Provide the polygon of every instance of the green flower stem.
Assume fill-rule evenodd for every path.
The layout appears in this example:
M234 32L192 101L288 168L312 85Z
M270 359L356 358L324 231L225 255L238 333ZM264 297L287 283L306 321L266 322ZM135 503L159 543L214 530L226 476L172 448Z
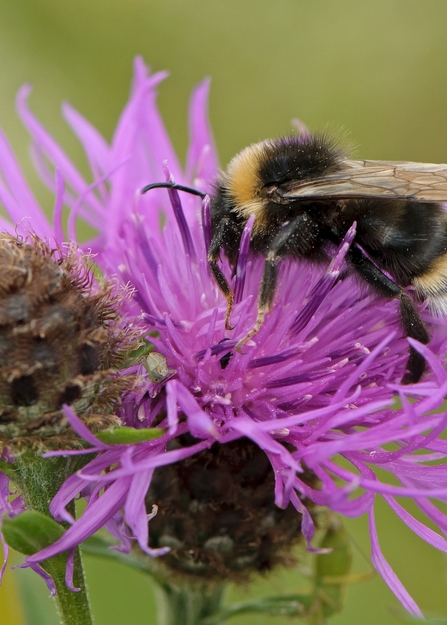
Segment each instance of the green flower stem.
M52 499L59 489L63 482L86 462L86 458L73 457L65 458L60 457L48 458L42 458L33 453L26 453L15 458L14 462L5 467L3 462L0 470L5 471L11 479L19 488L27 508L38 511L50 517L49 506ZM92 625L93 621L91 616L80 552L76 550L74 561L74 570L73 579L74 587L79 588L79 592L74 592L68 589L65 582L65 565L66 559L59 556L44 561L41 565L46 572L50 574L55 584L57 593L55 598L62 625ZM72 503L70 512L74 515L74 505ZM68 524L61 524L66 528Z
M74 572L73 579L74 587L80 589L79 592L74 592L67 588L65 582L65 578L57 564L53 566L52 559L47 560L43 563L43 567L52 577L56 587L56 603L62 625L93 625L86 587L81 557L77 548L74 559Z
M190 584L184 580L178 580L178 584L174 585L167 584L157 585L158 625L202 625L209 616L219 612L225 588L224 584Z

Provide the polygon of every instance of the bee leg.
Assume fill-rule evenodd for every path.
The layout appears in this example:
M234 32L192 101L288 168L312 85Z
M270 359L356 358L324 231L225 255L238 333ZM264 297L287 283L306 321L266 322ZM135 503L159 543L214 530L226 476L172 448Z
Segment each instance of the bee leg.
M225 316L225 330L232 330L233 328L230 323L230 319L232 311L234 300L234 294L229 285L223 273L219 267L217 261L211 260L208 257L209 266L216 282L219 288L225 297L227 302L227 306Z
M212 238L208 252L208 262L209 266L217 285L224 296L227 302L225 318L225 326L226 330L232 330L233 328L230 323L230 319L234 301L234 293L230 287L228 282L218 264L220 257L220 253L223 247L228 231L232 224L229 219L224 218L220 221Z
M264 322L265 315L271 310L276 290L280 261L288 254L299 256L306 256L315 251L318 234L315 228L315 224L311 222L305 214L301 214L284 226L271 242L265 263L258 298L258 312L254 327L236 344L235 350L240 351L244 344L259 331Z
M399 299L401 323L405 336L413 338L423 344L428 344L430 336L426 327L414 305L413 301L406 295L402 288L391 280L365 256L359 247L353 246L348 253L348 257L357 274L361 277L379 294L389 299ZM408 371L401 381L405 384L416 383L424 373L426 363L424 357L412 347L409 348L410 355L407 364Z
M235 349L240 352L244 344L254 336L260 329L264 322L265 315L270 312L276 290L277 279L279 268L279 263L282 257L275 254L274 252L270 251L264 265L263 274L258 297L257 316L255 323L251 330L236 344Z
M430 340L430 335L425 325L419 315L411 299L403 292L400 296L400 310L402 325L406 335L417 340L423 344L428 344ZM410 355L407 364L408 371L402 379L402 383L409 384L418 382L425 370L425 360L423 356L412 347L410 347Z

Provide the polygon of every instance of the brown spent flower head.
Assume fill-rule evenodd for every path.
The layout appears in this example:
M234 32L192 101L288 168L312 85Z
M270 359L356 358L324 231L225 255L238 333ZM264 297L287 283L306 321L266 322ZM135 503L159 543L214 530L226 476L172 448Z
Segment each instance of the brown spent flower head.
M147 497L147 510L149 514L152 502L157 501L158 511L150 525L150 544L152 548L169 547L171 552L156 561L160 567L164 566L173 574L204 580L224 579L245 583L252 573L265 573L277 565L289 566L297 564L291 548L304 539L301 531L302 517L290 503L284 510L275 505L274 490L275 476L268 458L258 446L246 437L222 446L218 443L182 461L156 470ZM301 477L307 484L315 488L319 480L312 471L306 471ZM184 435L171 444L171 448L193 444L194 438ZM304 500L316 522L315 508L312 502Z
M77 437L68 425L61 409L63 404L70 404L92 431L98 431L120 422L113 412L122 392L132 387L135 381L133 376L118 375L118 369L124 365L130 351L137 348L140 334L132 325L124 325L119 312L120 305L129 295L129 291L117 289L111 280L101 285L96 280L88 263L89 257L74 246L53 249L34 234L25 239L2 233L0 237L0 441L16 450L29 447L52 448L73 444Z

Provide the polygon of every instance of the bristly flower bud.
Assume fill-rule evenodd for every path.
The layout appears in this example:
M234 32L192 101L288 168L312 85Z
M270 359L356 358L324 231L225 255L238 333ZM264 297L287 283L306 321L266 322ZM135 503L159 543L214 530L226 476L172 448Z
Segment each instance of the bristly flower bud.
M118 375L117 369L123 366L130 350L136 347L136 333L132 326L123 326L118 307L126 297L125 290L118 291L113 282L98 285L88 264L88 257L75 246L53 249L36 236L30 235L26 240L6 234L0 234L0 443L16 451L31 447L41 450L74 444L76 437L63 415L62 406L68 403L94 432L119 422L113 411L123 392L133 384L132 376Z

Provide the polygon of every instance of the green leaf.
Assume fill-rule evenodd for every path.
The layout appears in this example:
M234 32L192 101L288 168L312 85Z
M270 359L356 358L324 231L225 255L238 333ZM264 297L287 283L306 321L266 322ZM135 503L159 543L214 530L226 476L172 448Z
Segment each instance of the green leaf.
M61 538L64 533L64 528L51 518L37 511L26 511L12 519L4 517L2 525L2 530L6 543L15 550L26 555L32 555Z
M144 442L158 438L165 434L165 430L162 428L146 428L138 429L130 427L121 427L104 430L96 434L98 439L107 444L130 444Z

